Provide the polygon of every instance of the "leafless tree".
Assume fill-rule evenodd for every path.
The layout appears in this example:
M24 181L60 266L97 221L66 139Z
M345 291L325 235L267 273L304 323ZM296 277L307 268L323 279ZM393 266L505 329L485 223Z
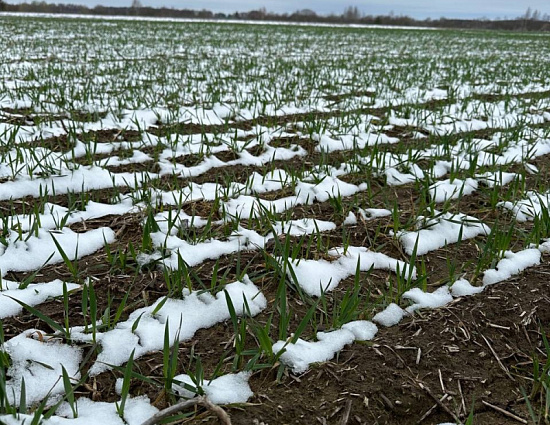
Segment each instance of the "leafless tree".
M343 16L344 19L350 21L355 21L360 19L361 18L361 14L357 6L350 6L345 9Z

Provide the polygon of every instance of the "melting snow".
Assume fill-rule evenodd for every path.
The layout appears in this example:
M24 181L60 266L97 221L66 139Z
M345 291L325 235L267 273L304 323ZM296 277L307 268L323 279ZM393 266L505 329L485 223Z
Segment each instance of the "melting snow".
M479 235L486 235L490 233L490 228L473 217L462 214L445 213L436 218L426 219L423 217L419 217L419 223L423 222L423 228L417 231L406 231L398 232L397 235L407 254L411 256L417 243L417 255L423 255L429 252L459 241L473 238Z
M284 349L286 350L280 357L281 362L292 368L295 373L303 373L308 369L310 364L331 360L337 352L341 350L347 345L352 343L357 340L362 341L371 340L376 334L378 329L373 323L366 321L355 321L344 325L341 329L329 332L317 332L317 341L313 342L309 342L299 338L295 343L279 341L273 345L273 352L276 353Z

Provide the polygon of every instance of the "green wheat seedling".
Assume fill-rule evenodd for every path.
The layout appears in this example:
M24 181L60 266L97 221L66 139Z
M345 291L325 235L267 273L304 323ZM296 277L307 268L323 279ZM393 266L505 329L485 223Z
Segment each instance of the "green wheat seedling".
M332 311L331 327L334 329L339 329L345 324L358 319L363 312L360 308L361 304L369 304L369 296L365 300L361 295L361 290L363 287L361 280L367 279L373 269L373 268L366 272L366 275L361 276L360 257L357 262L353 287L347 289L343 297L340 301L335 301Z
M71 274L74 282L77 283L80 281L80 275L78 263L78 242L75 249L74 260L70 260L70 259L63 249L61 245L57 240L52 233L51 236L58 251L61 256L64 263Z
M397 263L395 275L395 285L392 289L394 294L394 302L399 303L403 294L414 287L426 284L426 275L420 275L415 278L414 275L418 249L419 237L417 237L407 265L402 267Z
M82 291L81 306L84 322L84 332L87 333L91 331L92 335L92 340L95 345L98 328L98 311L97 298L94 287L93 281L91 279L83 285Z
M189 291L193 291L193 284L189 267L181 255L178 250L177 255L178 263L177 268L173 269L163 265L163 275L165 284L168 290L169 297L182 298L183 296L183 291L186 287Z
M45 323L53 330L58 334L64 338L65 340L70 341L70 329L65 326L67 321L62 325L58 323L48 316L44 314L37 309L19 300L9 296L5 295L20 305L29 313L39 319ZM68 310L65 306L66 302L64 300L64 317Z
M537 354L533 355L532 385L531 391L528 395L523 387L521 390L522 394L526 403L529 414L534 425L550 423L550 344L544 330L541 325L541 336L543 344L543 353L547 360L541 360Z
M7 380L7 372L11 364L11 360L9 354L5 350L4 346L5 342L4 327L3 321L0 319L0 414L4 414L11 415L15 418L18 412L17 407L11 404L6 384Z
M124 369L123 383L122 384L121 398L120 402L116 402L115 405L118 414L121 419L125 422L124 416L126 404L129 398L130 387L131 381L133 374L133 369L135 349L133 349L131 354L127 363Z
M73 418L78 418L78 408L77 403L75 398L74 389L69 376L64 366L62 366L62 379L65 393L65 397L70 407L73 414Z
M232 367L233 371L239 370L242 366L244 361L244 353L246 345L247 326L247 316L245 315L238 317L232 300L227 291L224 291L225 297L234 331L234 340L233 345L235 350L235 354ZM246 302L245 298L242 302Z
M164 390L166 396L173 399L173 393L172 389L177 371L178 362L179 344L180 338L179 338L183 317L180 317L180 322L178 330L174 336L172 341L170 341L170 333L169 320L166 321L164 337L163 356L163 370Z
M146 214L146 218L145 222L142 227L142 238L141 251L146 253L153 252L154 248L152 239L151 234L159 231L160 229L154 217L152 208L149 208Z

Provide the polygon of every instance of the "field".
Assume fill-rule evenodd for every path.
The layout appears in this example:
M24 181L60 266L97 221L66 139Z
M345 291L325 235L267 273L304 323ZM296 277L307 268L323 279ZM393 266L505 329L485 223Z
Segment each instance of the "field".
M330 27L19 17L0 15L0 420L1 424L141 424L170 406L179 405L169 416L178 423L293 424L542 424L550 422L550 262L550 65L550 36L538 34Z

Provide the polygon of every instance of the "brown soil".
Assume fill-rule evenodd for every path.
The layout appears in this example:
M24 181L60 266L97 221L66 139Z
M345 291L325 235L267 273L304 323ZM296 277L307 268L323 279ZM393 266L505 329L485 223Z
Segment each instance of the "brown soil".
M541 329L550 330L550 284L547 277L550 267L545 263L506 283L493 286L480 295L456 300L448 307L420 313L393 328L381 329L372 343L347 346L339 355L336 361L315 366L301 376L287 374L280 383L275 382L274 372L256 373L250 381L256 396L243 408L228 408L233 424L316 424L320 423L381 424L434 424L465 419L473 411L475 424L514 424L519 423L488 405L492 405L529 420L521 388L530 393L531 383L524 378L532 368L532 357L535 353L540 357ZM192 423L218 423L205 412Z

